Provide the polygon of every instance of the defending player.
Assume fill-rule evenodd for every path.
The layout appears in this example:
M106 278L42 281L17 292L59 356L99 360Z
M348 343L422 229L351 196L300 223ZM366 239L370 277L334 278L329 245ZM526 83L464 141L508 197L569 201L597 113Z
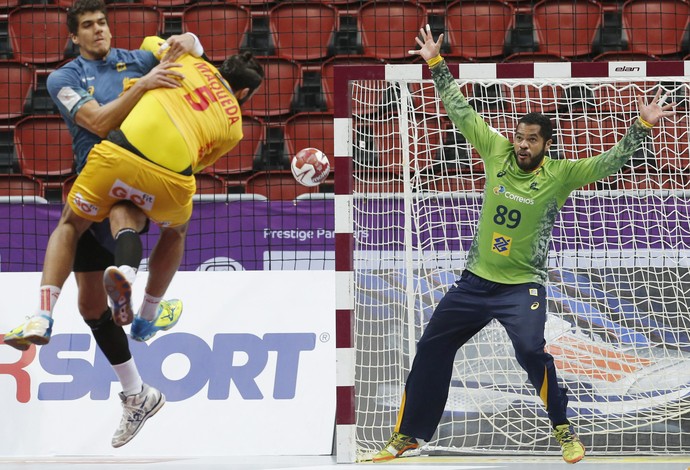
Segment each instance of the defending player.
M428 25L416 40L422 49L409 52L427 60L437 90L451 120L478 152L484 163L486 182L481 214L475 236L469 251L465 271L440 301L418 343L415 357L406 383L401 407L393 435L383 449L372 458L376 462L390 460L432 438L441 418L448 395L453 363L457 350L493 319L498 320L506 330L512 342L517 360L527 373L529 380L544 404L565 461L574 464L584 457L585 449L567 418L567 389L559 387L553 357L545 351L547 256L550 237L558 212L572 191L616 172L625 164L649 133L650 129L662 119L674 115L673 104L658 105L660 90L650 105L638 98L640 116L613 148L595 157L583 159L553 160L545 155L552 143L552 127L548 116L531 112L520 119L512 142L488 126L464 97L439 53L443 35L435 43Z

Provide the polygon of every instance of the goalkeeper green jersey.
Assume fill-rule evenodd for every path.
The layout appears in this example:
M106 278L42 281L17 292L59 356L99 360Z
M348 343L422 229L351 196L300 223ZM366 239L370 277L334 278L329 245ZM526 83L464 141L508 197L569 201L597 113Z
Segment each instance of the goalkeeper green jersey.
M432 69L432 77L449 117L466 139L477 151L483 160L486 176L482 210L476 232L468 254L466 269L480 277L497 283L514 284L534 282L544 285L547 280L547 260L551 234L558 212L572 191L617 172L628 160L650 131L637 119L618 143L603 153L589 158L554 160L545 155L542 166L530 172L523 171L517 165L513 143L488 125L470 105L461 92L445 63L441 62Z

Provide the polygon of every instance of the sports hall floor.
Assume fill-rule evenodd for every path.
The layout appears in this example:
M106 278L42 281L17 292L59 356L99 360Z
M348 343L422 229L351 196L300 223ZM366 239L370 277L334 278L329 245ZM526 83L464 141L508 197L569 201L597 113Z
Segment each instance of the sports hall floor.
M397 470L464 470L487 469L526 470L576 469L585 470L687 470L690 466L690 456L658 458L646 457L589 457L574 466L565 464L560 458L550 457L517 457L509 458L487 457L472 457L422 456L405 458L382 464L363 463L357 464L337 464L332 456L284 457L277 456L263 457L242 457L222 458L214 457L192 458L132 458L102 457L91 458L85 457L62 457L53 458L0 458L0 470L157 470L279 470L283 469L300 470L355 470L373 466Z

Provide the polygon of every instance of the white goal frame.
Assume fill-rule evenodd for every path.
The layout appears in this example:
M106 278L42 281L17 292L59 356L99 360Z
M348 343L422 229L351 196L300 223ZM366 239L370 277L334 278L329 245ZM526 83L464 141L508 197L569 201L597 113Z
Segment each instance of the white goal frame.
M334 89L335 107L334 111L335 245L336 297L336 375L337 379L336 438L335 449L338 462L344 463L367 459L357 445L357 421L355 378L356 355L355 344L355 256L356 236L353 217L353 205L356 197L353 193L353 175L355 166L353 159L354 136L351 112L352 82L364 80L382 80L418 82L430 81L430 74L427 66L423 64L401 65L373 65L335 66ZM664 61L652 62L631 61L623 62L570 63L566 62L532 63L449 63L450 71L457 80L477 81L526 80L532 79L547 80L609 79L625 81L687 81L690 76L690 61ZM654 259L655 253L640 253L639 255ZM690 253L681 253L679 258L688 261ZM414 338L409 338L411 348L414 349ZM400 198L409 197L401 193Z

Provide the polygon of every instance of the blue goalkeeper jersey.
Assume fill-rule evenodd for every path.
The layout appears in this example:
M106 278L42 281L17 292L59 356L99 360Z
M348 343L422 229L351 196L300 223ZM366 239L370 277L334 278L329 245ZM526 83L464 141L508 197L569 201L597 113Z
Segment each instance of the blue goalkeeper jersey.
M463 96L444 62L432 68L432 77L449 117L464 136L475 148L484 162L486 182L481 213L476 233L469 251L466 267L471 272L490 281L506 284L538 283L545 284L547 280L547 254L552 230L558 213L572 191L619 171L649 133L649 129L636 120L621 140L609 150L593 157L580 159L554 160L546 156L538 169L527 173L517 166L513 143L488 126Z
M80 56L50 74L47 81L48 91L52 99L57 105L62 116L67 124L73 140L73 148L77 164L77 173L84 166L88 153L95 144L101 142L101 138L76 124L75 117L80 108L87 102L95 99L101 105L114 101L122 92L125 79L138 78L146 74L159 63L157 59L149 50L128 50L113 48L103 60L89 60Z

